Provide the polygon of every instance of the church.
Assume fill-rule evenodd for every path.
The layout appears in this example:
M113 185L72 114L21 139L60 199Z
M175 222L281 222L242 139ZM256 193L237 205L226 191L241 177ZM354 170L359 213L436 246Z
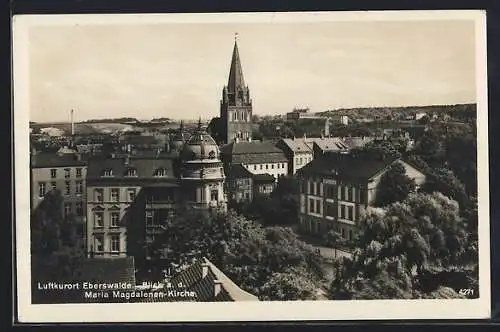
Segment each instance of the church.
M227 85L223 87L222 98L220 102L220 123L218 136L223 144L228 144L233 142L248 141L252 141L252 101L249 89L245 84L241 62L238 49L237 41L235 36L235 41L232 56L228 81Z

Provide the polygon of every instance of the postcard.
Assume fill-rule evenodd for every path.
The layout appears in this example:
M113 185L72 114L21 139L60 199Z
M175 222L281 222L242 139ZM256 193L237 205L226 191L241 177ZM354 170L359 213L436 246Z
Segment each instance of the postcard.
M487 71L486 64L486 15L484 11L370 11L364 12L30 15L13 16L13 50L15 181L15 292L19 322L25 323L375 320L382 319L469 319L490 317L490 282Z

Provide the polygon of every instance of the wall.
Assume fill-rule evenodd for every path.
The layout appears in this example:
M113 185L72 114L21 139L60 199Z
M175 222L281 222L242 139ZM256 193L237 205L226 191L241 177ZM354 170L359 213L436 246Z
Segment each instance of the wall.
M86 178L87 166L67 166L63 167L37 168L31 169L32 175L32 193L31 197L32 203L32 209L35 209L44 198L39 196L39 182L45 182L46 190L46 194L52 189L52 183L54 183L57 190L61 192L63 199L63 203L71 206L70 212L76 216L79 220L84 220L86 208ZM76 213L76 204L81 202L82 206L83 215L79 216ZM81 194L76 193L76 182L80 182L81 180L82 188ZM66 183L68 180L70 184L70 191L67 196L65 192ZM65 178L65 169L70 169L70 174L69 178ZM76 168L81 169L81 177L76 177ZM52 179L51 174L52 169L56 169L56 177Z
M288 173L288 162L278 162L274 163L266 163L246 164L242 164L243 168L244 167L253 174L269 174L275 177L276 181L281 176L286 176Z

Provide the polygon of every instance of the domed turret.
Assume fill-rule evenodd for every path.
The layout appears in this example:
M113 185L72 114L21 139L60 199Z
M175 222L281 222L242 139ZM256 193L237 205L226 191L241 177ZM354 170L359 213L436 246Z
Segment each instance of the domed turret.
M189 139L184 145L180 156L183 161L202 160L209 160L218 161L220 153L219 149L215 141L206 131L201 128L201 122L200 122L196 131Z

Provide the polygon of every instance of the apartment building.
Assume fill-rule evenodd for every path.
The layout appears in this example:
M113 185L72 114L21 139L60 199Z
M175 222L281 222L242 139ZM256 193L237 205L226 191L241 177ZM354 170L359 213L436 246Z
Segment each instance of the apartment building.
M331 229L338 231L344 239L352 239L357 224L364 210L375 202L378 186L382 177L392 164L399 163L403 165L408 176L413 179L418 186L425 182L426 176L415 167L397 157L384 159L372 157L356 155L327 154L326 156L316 159L298 171L299 189L299 228L302 232L318 235L324 234Z
M77 220L84 221L86 213L86 185L87 163L76 154L62 154L32 151L31 158L31 211L35 210L48 192L54 190L58 190L61 194L63 198L63 214L66 218L71 215L76 217Z

